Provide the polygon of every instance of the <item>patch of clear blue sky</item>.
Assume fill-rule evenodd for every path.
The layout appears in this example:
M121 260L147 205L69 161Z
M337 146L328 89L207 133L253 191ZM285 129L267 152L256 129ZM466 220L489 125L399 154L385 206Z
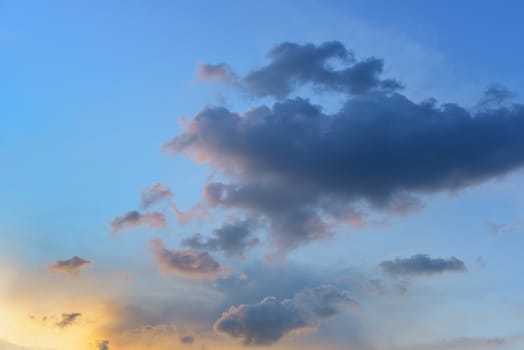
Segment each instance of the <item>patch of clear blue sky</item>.
M176 202L187 208L199 198L201 186L210 172L183 159L173 159L160 152L161 145L177 133L179 116L195 114L204 104L217 103L214 89L193 84L197 62L228 62L241 73L264 62L264 53L273 45L284 40L303 42L342 41L362 56L374 54L385 59L389 72L408 84L408 92L417 98L434 96L439 99L472 102L490 81L505 83L518 92L524 90L524 76L519 73L524 54L519 35L524 29L519 16L524 5L519 1L491 2L462 1L222 1L219 6L215 1L2 1L0 6L0 143L2 174L0 185L0 233L12 252L28 251L27 259L39 261L65 257L76 254L90 256L118 256L140 251L151 236L123 232L127 239L118 240L110 236L107 222L117 215L138 206L138 189L160 180L171 186L176 194ZM376 249L374 238L354 246L369 252L370 259L379 258L386 249ZM397 253L420 249L412 240L419 232L410 232L398 240L407 246ZM235 109L242 110L254 101L242 101L230 93L225 101ZM188 228L177 228L173 242L192 231ZM483 205L470 201L465 211L472 214ZM431 216L429 210L422 218L440 221L446 212ZM157 233L172 237L172 229ZM409 228L414 231L421 230L421 223Z

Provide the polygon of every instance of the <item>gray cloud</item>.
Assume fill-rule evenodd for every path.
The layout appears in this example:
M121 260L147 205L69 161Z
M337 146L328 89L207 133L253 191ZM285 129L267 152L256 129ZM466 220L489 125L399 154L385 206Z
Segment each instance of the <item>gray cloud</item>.
M99 340L101 341L97 341L97 344L98 350L109 350L109 341L107 340Z
M194 336L190 335L187 335L180 337L180 343L183 344L193 344L194 340Z
M397 258L394 260L387 260L380 263L380 267L387 273L391 275L399 275L410 276L439 274L445 272L461 272L466 270L466 266L463 261L454 257L450 257L446 259L442 258L431 258L430 256L423 254L417 254L407 258Z
M214 237L204 240L201 234L196 233L189 238L183 240L182 244L191 248L199 250L222 251L227 255L243 257L247 249L255 246L260 243L259 239L253 236L253 230L256 224L251 220L241 220L224 224L212 232Z
M219 82L228 84L237 80L235 75L228 65L222 63L222 64L199 64L197 75L200 80L214 80Z
M242 114L222 107L206 108L193 117L182 133L164 145L164 149L176 154L186 154L196 161L205 163L224 176L222 182L209 182L204 189L205 205L212 208L241 209L260 220L269 228L271 241L283 253L309 241L330 237L337 225L349 223L357 227L364 227L369 211L403 215L425 207L421 197L440 191L454 192L506 174L524 166L524 106L507 102L508 92L490 87L478 109L470 111L456 104L439 104L433 99L418 103L398 93L383 89L387 81L380 78L381 60L356 61L351 53L338 42L329 42L317 46L286 43L277 46L268 54L271 61L267 66L252 71L242 82L260 95L285 96L296 87L309 83L330 91L349 92L345 102L337 112L331 113L303 98L284 99L271 106L254 107ZM361 65L365 67L362 79L344 78ZM338 70L327 66L334 58L351 66Z
M372 91L393 91L401 87L397 81L390 79L380 79L383 69L383 61L374 57L369 58L359 61L340 42L332 41L319 45L307 44L301 45L287 42L277 45L268 52L269 64L258 69L252 71L242 79L241 84L248 91L259 97L271 96L281 98L288 96L293 90L302 85L309 83L322 89L339 91L354 94L363 94ZM339 63L343 68L335 69L333 63ZM339 62L331 62L336 59Z
M333 286L322 286L311 289L307 289L297 294L291 299L285 299L280 301L273 297L268 297L255 304L243 304L231 307L228 311L223 313L215 323L214 328L217 333L222 333L234 338L240 338L245 345L270 345L276 342L284 336L292 332L316 327L321 320L333 316L341 311L344 305L356 304L346 291L340 291Z
M164 214L157 212L153 212L141 213L134 210L126 212L123 216L118 216L113 220L110 223L113 232L117 232L128 228L142 226L146 226L155 228L162 227L166 225L166 219Z
M58 327L63 328L64 328L71 325L80 317L81 317L81 313L63 313L62 315L62 319L58 322L56 324Z
M166 249L162 241L157 239L151 241L151 246L156 257L158 264L165 270L169 272L174 272L183 276L195 278L214 278L218 276L226 274L227 270L221 267L219 263L210 255L206 252L196 252L192 250L173 250L173 251Z
M48 266L48 270L55 272L63 272L72 275L77 275L84 269L91 265L91 261L89 260L83 259L77 256L72 257L72 258L64 260L59 260L53 264Z
M150 207L155 204L162 202L171 200L174 196L171 190L165 185L161 183L157 183L151 187L141 190L141 207L145 209Z

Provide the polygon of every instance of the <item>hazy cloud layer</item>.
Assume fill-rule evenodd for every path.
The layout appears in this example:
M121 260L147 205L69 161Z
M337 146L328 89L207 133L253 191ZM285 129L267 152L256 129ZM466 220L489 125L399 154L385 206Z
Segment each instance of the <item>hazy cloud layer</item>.
M344 305L356 304L346 291L340 291L333 286L322 286L311 289L307 289L297 294L291 299L285 299L280 301L273 297L268 297L255 304L242 304L238 306L233 306L216 321L214 327L216 332L225 334L231 337L241 339L245 345L270 345L276 342L286 335L292 332L316 327L321 320L335 315L341 311Z
M117 232L125 229L134 227L145 226L155 228L162 227L166 225L166 219L164 214L157 212L153 212L141 213L137 211L130 211L121 216L118 216L113 220L110 223L113 232Z
M151 187L141 190L141 206L144 210L156 204L161 202L170 201L174 196L171 190L165 185L161 183L157 183Z
M222 268L218 262L207 252L198 252L191 250L170 250L166 249L163 242L157 239L151 241L151 246L160 267L166 271L176 273L183 276L197 278L213 278L226 273L226 269Z
M220 251L224 252L226 255L233 256L243 257L247 249L255 246L260 243L259 239L253 236L253 231L255 227L255 223L250 220L243 220L227 223L213 231L213 237L211 238L204 239L202 235L198 233L196 233L189 238L183 240L182 244L191 248L199 250Z
M92 265L90 260L83 259L77 256L73 257L65 260L59 260L53 264L48 266L48 270L55 272L61 272L66 273L72 275L77 275L84 269Z
M243 81L260 95L286 96L294 88L310 82L328 91L351 92L338 112L327 114L323 108L303 98L283 99L271 106L258 106L240 114L223 107L209 107L195 115L182 133L165 145L164 149L176 154L186 154L196 161L208 164L225 176L226 181L208 183L203 192L208 206L246 210L264 219L270 230L273 243L283 252L315 239L330 237L336 224L347 223L362 227L366 222L366 211L370 209L402 215L425 207L419 196L441 191L456 191L508 173L524 165L524 109L522 105L503 103L508 95L500 90L489 89L479 108L471 111L457 104L439 104L433 99L418 103L385 87L396 86L392 81L381 79L382 64L380 60L355 61L352 54L338 42L328 42L317 46L286 43L276 46L269 54L271 64L252 71ZM352 65L344 69L327 68L327 61L335 58ZM362 70L354 76L350 72Z
M438 274L446 272L461 272L466 270L466 266L464 262L455 257L443 258L431 258L430 256L423 254L419 254L406 258L397 258L394 260L387 260L380 263L380 267L387 273L391 275L401 275L408 276L427 275Z

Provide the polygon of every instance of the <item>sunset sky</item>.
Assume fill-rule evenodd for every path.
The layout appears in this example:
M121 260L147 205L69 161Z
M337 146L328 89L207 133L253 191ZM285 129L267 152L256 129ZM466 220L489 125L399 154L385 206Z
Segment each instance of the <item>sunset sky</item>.
M0 0L0 253L0 350L238 350L247 348L285 350L519 350L524 348L524 172L524 90L523 1L426 1L330 0L204 1Z

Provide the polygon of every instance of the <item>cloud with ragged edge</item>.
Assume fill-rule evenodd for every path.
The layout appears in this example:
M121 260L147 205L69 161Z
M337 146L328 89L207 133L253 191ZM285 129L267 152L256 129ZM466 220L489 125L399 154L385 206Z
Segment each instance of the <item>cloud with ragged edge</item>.
M167 272L173 272L181 276L199 279L213 279L227 274L229 270L224 268L207 252L199 252L187 249L183 250L168 250L160 239L155 239L150 242L151 248L161 269Z
M64 328L70 326L75 323L76 320L80 318L82 314L77 312L73 313L63 313L60 321L56 323L57 327Z
M448 258L432 258L425 254L417 254L407 258L397 258L393 260L388 260L382 261L379 265L383 271L392 276L403 276L407 277L411 276L432 275L448 272L462 272L466 271L466 266L463 261L453 256Z
M279 100L270 106L262 105L240 113L221 107L207 107L196 114L179 135L164 145L164 150L176 154L185 154L195 161L207 164L221 175L223 181L211 181L204 187L202 204L212 209L241 210L264 223L272 243L281 254L314 240L329 238L340 225L364 226L369 213L405 215L423 208L425 204L421 197L438 192L454 192L509 173L524 166L524 106L508 101L509 95L499 88L490 88L477 108L472 111L454 103L438 104L434 98L416 103L400 93L401 84L395 80L383 77L383 61L377 58L359 59L339 42L328 42L320 45L284 43L276 46L268 53L269 64L253 70L238 80L241 90L256 97L274 96ZM323 92L346 95L345 101L338 111L327 114L326 108L301 97L287 97L304 86L310 86Z
M255 304L244 304L237 306L232 306L228 311L224 312L214 325L215 332L239 339L246 345L270 345L276 342L286 335L298 331L315 328L321 320L331 317L341 312L343 306L356 304L347 291L341 291L333 286L328 285L305 290L296 294L292 299L277 300L273 297L268 297Z
M135 210L126 212L123 216L118 216L110 222L111 227L113 232L118 232L128 228L143 226L154 228L158 228L166 226L166 219L164 214L157 212L151 212L141 213Z
M64 260L59 260L52 264L48 266L49 271L56 272L60 272L75 276L79 274L83 270L91 265L91 261L86 259L81 258L77 256L73 256L72 258Z
M256 224L251 220L241 220L237 221L226 223L212 232L213 237L211 238L204 239L202 235L198 233L193 234L192 236L183 240L181 244L192 249L214 251L220 251L229 256L243 257L247 250L259 244L260 240L254 236L253 230L254 231Z
M156 204L168 201L170 201L174 196L170 188L165 185L161 183L157 183L150 187L141 190L141 208L146 209Z

